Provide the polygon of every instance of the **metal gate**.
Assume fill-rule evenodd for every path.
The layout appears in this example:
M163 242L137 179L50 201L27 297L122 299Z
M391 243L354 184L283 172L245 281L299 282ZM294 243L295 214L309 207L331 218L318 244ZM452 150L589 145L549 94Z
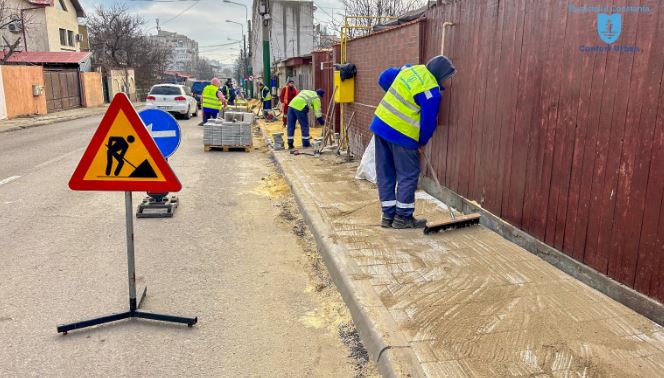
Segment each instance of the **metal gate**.
M49 69L44 71L45 81L45 88L47 104L47 109L49 113L75 108L81 106L81 95L80 88L79 73L77 69Z

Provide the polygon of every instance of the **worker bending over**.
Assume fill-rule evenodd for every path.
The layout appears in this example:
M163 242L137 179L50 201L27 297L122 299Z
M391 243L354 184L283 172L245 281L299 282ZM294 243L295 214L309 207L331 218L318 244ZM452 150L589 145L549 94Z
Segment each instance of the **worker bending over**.
M312 107L317 121L321 125L325 124L322 114L321 105L321 99L325 93L321 88L315 91L309 90L302 90L291 100L288 107L287 120L287 135L288 149L294 149L294 133L297 120L300 123L302 136L302 147L310 147L309 123L308 114Z
M419 155L435 131L437 124L437 117L440 106L442 82L456 72L452 62L446 57L441 55L433 58L425 65L419 65L389 68L381 73L378 83L386 92L376 110L370 128L375 135L375 151L377 183L383 213L381 223L382 227L399 229L408 228L420 228L426 226L426 220L419 220L413 217L415 206L415 196L420 170Z

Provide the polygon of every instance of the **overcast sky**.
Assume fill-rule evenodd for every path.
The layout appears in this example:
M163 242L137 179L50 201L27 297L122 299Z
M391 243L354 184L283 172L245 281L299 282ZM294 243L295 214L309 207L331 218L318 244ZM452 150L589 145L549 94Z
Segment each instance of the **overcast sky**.
M224 3L220 0L80 0L87 14L92 14L98 5L108 6L117 3L125 3L138 14L144 17L149 35L156 33L155 19L159 18L161 29L183 34L199 42L200 55L210 58L219 60L223 63L232 63L233 59L239 55L239 50L229 50L233 46L226 48L205 47L211 45L216 45L228 42L228 38L235 39L241 39L240 25L225 22L226 19L244 23L245 17L245 8L240 6ZM317 9L314 13L316 23L328 23L333 13L343 13L342 0L314 0ZM251 20L251 9L252 0L233 0L248 5L249 17Z

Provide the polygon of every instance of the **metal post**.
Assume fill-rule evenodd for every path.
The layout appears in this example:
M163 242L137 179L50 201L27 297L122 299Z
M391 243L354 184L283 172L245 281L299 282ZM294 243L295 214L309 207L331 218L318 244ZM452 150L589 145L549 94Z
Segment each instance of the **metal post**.
M262 31L263 49L263 83L271 90L271 82L270 59L270 54L269 27L270 23L269 18L264 18Z
M249 29L247 32L249 35L249 57L253 57L252 41L251 36L251 21L247 20L247 25ZM249 98L254 98L254 84L252 80L246 84L249 89L249 93L245 93L245 96L249 96ZM252 62L247 57L247 74L252 77L254 73Z
M116 321L131 318L145 319L185 324L190 327L197 323L197 317L193 318L146 312L137 310L146 294L146 290L143 291L141 299L137 304L136 291L134 248L133 211L132 200L132 192L126 190L125 194L126 216L127 253L128 261L128 275L129 297L129 311L122 312L91 319L57 326L57 332L65 334L72 330L84 328Z
M134 239L133 216L132 192L126 190L125 195L126 221L127 253L128 261L128 275L129 297L129 301L130 311L135 311L137 307L136 294L135 260L134 257Z

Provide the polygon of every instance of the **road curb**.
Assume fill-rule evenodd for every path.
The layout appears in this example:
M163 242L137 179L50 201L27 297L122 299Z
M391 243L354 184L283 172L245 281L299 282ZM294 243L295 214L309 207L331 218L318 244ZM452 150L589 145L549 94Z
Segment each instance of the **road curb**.
M426 376L410 345L387 309L382 303L377 294L357 265L347 256L347 252L342 245L335 243L330 236L333 232L329 225L325 222L316 205L307 194L295 172L291 174L285 165L286 152L276 152L270 149L277 166L284 176L292 192L305 221L312 231L332 279L350 310L354 323L371 358L376 364L381 375L388 377L421 377ZM264 138L269 139L264 130L261 128Z

